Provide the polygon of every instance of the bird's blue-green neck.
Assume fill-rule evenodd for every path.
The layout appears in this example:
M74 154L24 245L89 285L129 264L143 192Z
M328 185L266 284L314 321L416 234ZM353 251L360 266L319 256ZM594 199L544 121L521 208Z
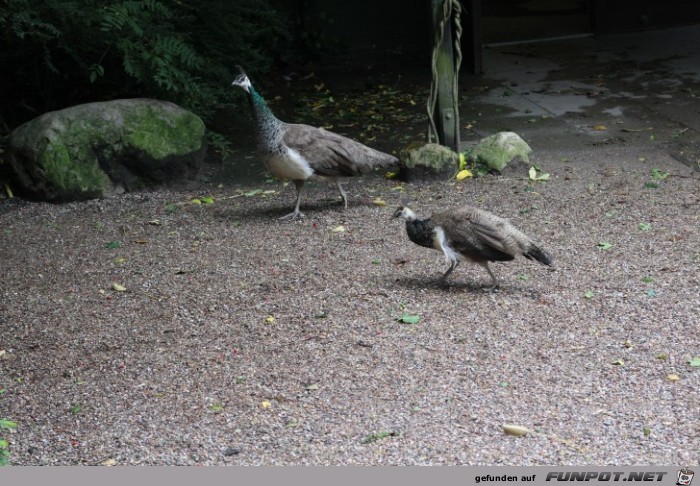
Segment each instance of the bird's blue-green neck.
M279 132L281 122L273 113L262 96L251 85L249 89L249 100L258 126L260 142L264 144L270 144L275 137Z
M273 119L278 121L277 119L268 106L265 100L260 93L257 92L251 84L249 93L250 95L250 102L256 117L259 122L264 120Z

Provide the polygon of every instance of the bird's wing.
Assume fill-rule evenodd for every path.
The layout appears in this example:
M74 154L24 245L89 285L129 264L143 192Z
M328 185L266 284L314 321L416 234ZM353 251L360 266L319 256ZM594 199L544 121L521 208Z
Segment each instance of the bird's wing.
M493 261L513 260L515 254L511 244L507 221L475 208L463 208L456 210L450 210L435 214L432 218L436 225L442 227L449 244L454 250L474 258L481 258Z
M306 159L316 174L325 176L338 177L357 175L363 171L374 167L390 165L399 161L393 156L376 150L348 138L323 129L301 124L286 124L283 139L283 143L296 151Z

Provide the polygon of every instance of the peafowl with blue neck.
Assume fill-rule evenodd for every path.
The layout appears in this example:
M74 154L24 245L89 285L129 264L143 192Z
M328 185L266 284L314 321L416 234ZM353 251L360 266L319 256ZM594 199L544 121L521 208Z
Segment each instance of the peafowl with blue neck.
M387 167L398 163L398 158L371 148L351 139L324 129L302 124L285 123L276 117L260 94L255 89L243 69L239 67L241 72L231 85L240 86L247 94L255 120L257 132L258 151L268 170L278 178L292 180L296 188L296 202L294 210L280 219L293 220L303 217L300 207L304 182L313 179L331 180L335 183L342 198L346 210L348 206L347 195L342 185L350 177L355 177L378 167Z

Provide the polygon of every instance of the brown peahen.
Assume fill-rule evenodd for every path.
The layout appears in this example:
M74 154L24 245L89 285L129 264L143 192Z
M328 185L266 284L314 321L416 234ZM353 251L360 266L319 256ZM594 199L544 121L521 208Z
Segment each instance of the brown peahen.
M468 260L483 266L492 278L492 288L498 288L498 280L487 264L492 261L509 261L520 255L549 266L553 263L553 258L530 238L512 225L509 221L484 210L468 206L456 209L451 209L433 214L431 218L420 220L410 208L401 205L394 213L393 217L400 217L406 221L406 229L410 240L421 246L434 249L442 252L449 267L440 280L442 284L457 266L460 260Z
M296 186L297 196L294 211L280 218L293 220L303 216L300 210L302 191L305 181L311 179L329 179L335 182L347 210L347 194L342 186L347 177L353 177L377 167L391 166L399 161L396 157L373 149L351 139L329 131L303 124L286 123L278 119L272 112L263 98L255 89L243 69L239 68L241 73L232 84L241 87L247 93L257 126L258 149L269 171L277 177L292 180Z

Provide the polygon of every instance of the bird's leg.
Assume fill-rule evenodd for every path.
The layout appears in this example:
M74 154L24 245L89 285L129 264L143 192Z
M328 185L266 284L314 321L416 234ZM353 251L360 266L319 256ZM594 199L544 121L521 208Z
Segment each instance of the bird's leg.
M304 217L303 213L300 212L300 204L302 195L302 191L304 184L304 180L293 180L297 192L297 196L295 208L293 212L279 218L281 220L295 220L299 218Z
M492 279L492 285L490 289L494 290L498 289L499 285L498 281L495 275L490 268L487 261L484 262L480 262L479 264L483 266L487 271L491 277Z
M448 277L457 266L458 266L459 262L458 260L452 260L451 264L447 271L439 278L438 283L441 285L445 285Z
M346 209L347 211L348 205L347 196L345 191L340 180L340 179L335 178L335 183L339 191L344 203L344 209Z

